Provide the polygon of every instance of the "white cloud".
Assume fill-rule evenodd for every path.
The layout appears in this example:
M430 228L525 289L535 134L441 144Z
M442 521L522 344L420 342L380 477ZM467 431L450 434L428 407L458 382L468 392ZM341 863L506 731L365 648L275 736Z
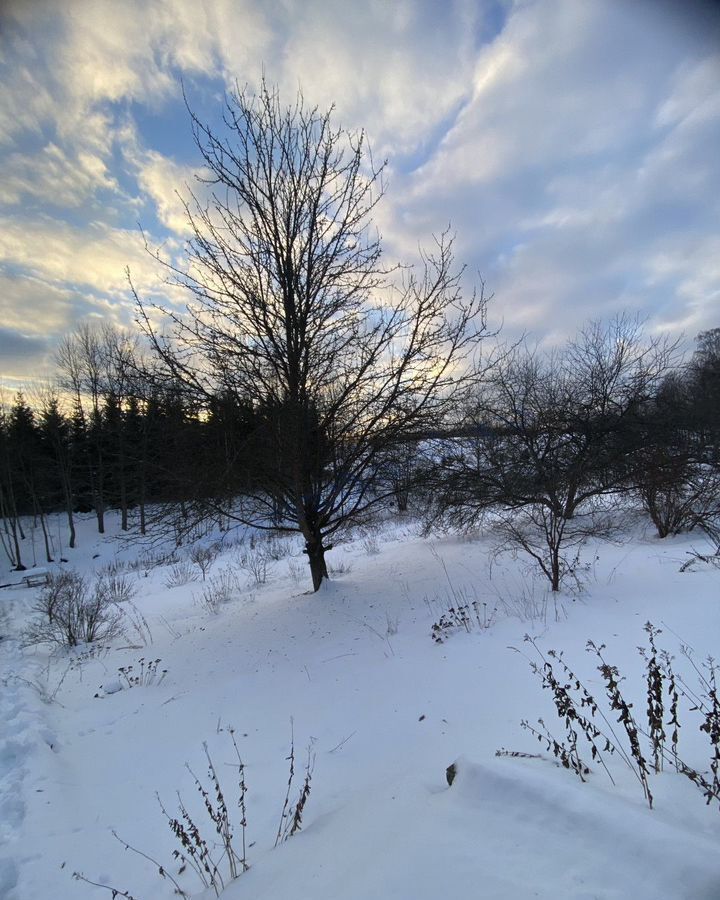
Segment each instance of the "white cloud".
M54 372L53 354L59 337L73 329L79 321L93 319L126 327L132 322L132 309L90 290L78 290L26 272L21 275L5 273L0 265L0 357L2 361L1 381L15 389L20 389Z
M717 118L720 102L720 92L718 88L718 79L720 75L720 53L714 53L698 61L694 60L681 63L673 77L673 86L669 96L665 98L658 108L655 119L658 126L676 125L683 122L691 125L700 121Z
M647 283L650 288L659 289L674 286L676 295L685 302L668 304L659 310L658 327L681 331L691 335L711 327L717 327L720 322L720 234L706 236L687 234L668 238L658 244L644 262Z
M412 152L467 95L476 46L476 33L481 24L482 6L474 3L449 3L445 5L409 2L357 4L316 2L293 5L293 22L283 49L282 65L271 68L270 77L279 80L286 93L293 93L299 80L308 98L324 107L336 103L339 119L348 127L366 127L379 154Z
M570 332L586 318L628 307L655 315L657 327L705 328L716 324L720 273L714 261L720 232L720 61L711 29L691 27L665 4L606 0L525 0L500 4L507 21L494 39L479 46L502 23L494 3L458 0L441 6L432 0L370 0L362 5L330 0L285 0L271 5L252 0L123 0L15 1L6 5L0 59L5 89L0 94L0 140L8 143L0 195L13 213L0 222L0 256L12 271L25 271L30 285L45 284L53 303L35 302L35 320L54 332L77 313L129 316L125 268L129 263L142 293L161 294L163 273L146 252L132 222L152 205L159 223L180 238L187 235L184 211L175 191L193 184L194 170L181 153L160 152L132 118L135 103L149 116L166 113L180 96L179 74L205 99L208 85L199 76L256 85L264 64L268 81L279 85L287 101L301 83L308 103L336 104L336 121L350 128L366 127L376 156L390 156L390 190L376 217L391 257L415 258L417 246L452 221L458 231L457 254L485 276L509 328L556 336ZM28 301L14 281L4 309ZM213 108L200 106L209 119L218 113L222 97ZM11 320L21 330L22 314Z
M269 81L279 83L291 97L300 83L311 101L327 106L335 102L345 126L368 128L385 147L410 149L467 94L481 7L469 0L457 0L442 9L432 2L374 2L362 5L339 2L287 2L275 7L235 0L161 0L149 5L141 0L75 0L63 5L61 14L52 0L31 4L15 3L6 14L29 34L39 31L39 23L56 22L43 48L53 101L62 101L55 111L49 102L35 110L36 124L50 118L68 140L98 104L130 99L151 105L179 92L177 73L222 74L229 86L235 82L257 84L263 66ZM15 41L15 56L28 63L36 54L31 42ZM12 93L20 90L20 80L13 80ZM32 66L23 68L26 78Z
M659 321L695 322L707 328L716 323L717 271L705 254L693 258L706 274L701 280L688 278L676 237L683 234L690 244L720 235L720 60L697 36L671 28L671 20L644 4L545 0L517 4L502 33L479 53L472 96L431 158L417 172L396 176L381 223L395 250L407 256L416 244L451 221L458 232L458 250L471 275L480 270L496 294L496 315L504 318L510 330L532 329L539 335L572 333L587 317L605 316L624 308L656 315ZM678 277L649 282L645 275L666 252Z
M119 307L108 303L108 299L86 292L81 297L70 287L59 285L39 276L24 274L20 277L0 271L0 312L4 327L28 339L39 339L70 330L79 319L97 317L108 318L112 321L126 320Z
M191 194L204 195L203 186L198 184L197 177L202 168L179 163L155 150L145 150L133 122L126 120L118 135L118 141L128 168L136 178L139 194L136 202L141 205L148 201L153 205L158 221L175 235L185 237L191 233L188 223L184 203L191 201Z
M27 194L49 205L72 208L82 206L101 189L119 192L117 181L108 168L106 159L86 150L78 150L74 158L55 143L49 142L36 154L14 152L4 162L4 176L0 185L0 202L8 204L19 204Z
M29 221L0 217L0 262L23 268L32 275L58 286L78 286L100 294L110 295L120 301L127 300L129 294L125 268L130 267L137 286L145 291L159 291L163 289L163 269L146 250L142 235L137 231L111 228L98 222L87 228L73 228L46 217Z
M142 192L151 199L155 205L159 221L173 233L185 236L191 233L188 223L184 203L189 197L188 186L192 191L196 190L194 183L196 172L194 167L179 164L155 151L146 151L139 164L137 178Z

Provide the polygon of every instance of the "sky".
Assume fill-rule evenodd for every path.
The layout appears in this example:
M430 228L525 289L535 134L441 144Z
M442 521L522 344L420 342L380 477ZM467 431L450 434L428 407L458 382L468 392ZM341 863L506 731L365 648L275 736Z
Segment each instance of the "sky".
M164 273L145 248L143 239L180 259L188 232L179 198L201 165L181 91L202 120L219 124L225 93L237 84L255 87L263 74L289 104L300 87L307 101L324 109L335 103L335 123L352 130L365 129L375 159L387 159L387 192L375 215L388 259L412 264L434 235L451 226L468 291L482 279L493 296L489 321L510 339L524 333L548 346L563 341L590 319L607 319L623 311L643 317L649 334L685 335L689 347L698 331L720 326L720 6L688 0L352 0L3 0L0 14L0 383L11 391L51 372L57 339L87 319L131 326L134 314L125 268L143 298L180 303L164 286Z

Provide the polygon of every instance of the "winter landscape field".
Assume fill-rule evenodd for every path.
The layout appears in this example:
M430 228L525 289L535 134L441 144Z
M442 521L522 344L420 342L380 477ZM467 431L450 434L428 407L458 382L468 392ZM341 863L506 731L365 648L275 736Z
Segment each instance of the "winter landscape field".
M41 588L2 587L0 786L0 895L7 900L62 898L120 896L149 900L174 897L178 888L193 898L217 896L173 852L181 849L158 802L175 818L181 797L226 882L224 898L466 898L716 898L720 895L719 806L673 764L669 698L665 697L665 761L661 773L650 772L651 810L636 771L622 759L630 747L617 712L610 712L597 658L585 649L591 639L625 679L620 685L641 731L648 730L646 665L636 648L649 646L644 624L651 621L681 680L678 752L684 763L711 781L712 746L691 699L706 656L715 652L720 631L719 570L699 562L679 570L704 543L699 535L657 540L642 518L623 515L623 542L597 542L586 547L583 590L552 595L519 558L492 557L493 530L468 536L421 536L417 522L403 518L353 535L329 555L331 579L316 593L308 592L307 564L294 540L251 539L250 533L208 534L200 542L215 549L205 577L184 546L163 563L163 549L121 539L114 519L108 537L98 538L87 519L79 524L79 546L51 569L120 579L132 596L124 605L123 632L111 641L53 652L21 645ZM581 778L519 724L542 719L559 742L567 744L566 728L529 660L539 662L535 648L560 651L607 717L594 716L600 730L617 736L618 751L596 762L581 734L577 749L590 771ZM194 782L195 775L216 800L203 747L207 746L225 798L237 856L250 866L230 885L228 857ZM279 829L287 832L310 760L310 781L300 829L275 846ZM443 615L466 604L468 624L432 631ZM244 767L246 830L238 804L240 773L233 736ZM282 820L293 740L295 776ZM640 734L644 756L653 769L649 740ZM221 588L215 604L204 602L211 587ZM457 770L450 786L446 770L454 762ZM20 573L4 574L3 582L18 582ZM76 871L98 886L72 879Z
M720 900L720 5L706 0L122 0L3 0L0 17L0 900Z

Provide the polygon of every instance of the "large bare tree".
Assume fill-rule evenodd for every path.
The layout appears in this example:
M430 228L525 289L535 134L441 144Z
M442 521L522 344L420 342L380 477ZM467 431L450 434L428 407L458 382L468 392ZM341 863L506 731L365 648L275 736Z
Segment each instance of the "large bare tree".
M191 232L185 265L170 264L170 280L188 289L193 297L182 314L165 311L165 325L157 328L157 311L139 300L140 320L165 366L166 374L205 404L220 393L252 405L258 420L248 458L251 472L244 495L225 505L225 513L255 527L302 532L316 591L327 574L324 555L333 534L393 492L378 474L389 447L446 421L479 370L479 342L485 333L485 300L481 291L464 300L448 234L436 239L431 252L421 254L420 271L381 265L381 240L372 225L372 214L383 193L383 166L374 166L363 133L352 133L333 125L333 112L308 107L300 94L292 106L283 107L276 91L263 84L257 94L238 90L227 99L222 133L191 114L195 139L204 161L205 202L194 196L186 207Z

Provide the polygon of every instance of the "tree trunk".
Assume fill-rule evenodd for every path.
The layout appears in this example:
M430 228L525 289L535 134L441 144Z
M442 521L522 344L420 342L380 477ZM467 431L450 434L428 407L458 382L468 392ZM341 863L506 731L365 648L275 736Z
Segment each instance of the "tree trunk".
M8 481L8 492L5 512L6 530L13 543L15 556L14 565L15 571L23 571L27 568L22 564L20 544L18 534L20 531L20 539L26 539L24 534L17 511L12 483Z
M553 548L551 552L551 576L552 574L551 583L553 592L558 592L560 589L560 553L559 548Z
M100 447L96 446L96 470L90 484L94 485L94 503L98 526L98 533L105 534L105 477L103 456Z
M140 524L140 532L143 537L146 533L146 517L145 496L144 485L141 493L139 502Z
M332 548L323 546L322 538L318 537L314 541L306 543L305 552L308 556L313 584L313 591L318 591L324 579L329 579L325 558L325 552Z
M15 571L23 571L27 568L22 562L20 545L18 537L18 531L19 521L15 513L10 519L11 533L13 540L16 560Z
M116 433L117 449L117 473L119 489L121 514L121 530L128 531L128 506L127 465L122 420L122 413L121 419L118 425Z
M0 542L13 568L17 564L16 559L13 553L13 548L12 537L9 523L10 519L10 514L5 502L5 497L2 488L2 484L0 484L0 521L2 525L0 532Z
M127 493L124 476L121 477L120 491L121 521L121 529L124 531L128 531L128 510Z
M68 520L69 534L69 548L74 550L76 543L76 534L74 522L72 503L71 499L66 499L66 511Z
M96 515L98 526L98 531L101 535L105 533L104 516L104 505L100 494L98 493L95 500Z
M46 521L44 513L37 496L33 493L33 510L35 523L39 520L43 536L45 550L46 562L51 563L53 559L50 546L50 539L46 525ZM34 551L34 541L33 543L33 553ZM33 564L36 565L35 559Z
M44 540L46 560L49 563L53 562L50 544L50 539L46 525L46 521L45 516L42 510L40 510L40 522Z
M3 528L0 528L0 545L8 558L11 566L14 567L15 561L12 553L12 549L8 542L6 544L5 534L9 535L9 529L7 528L7 524L5 520L3 520Z

